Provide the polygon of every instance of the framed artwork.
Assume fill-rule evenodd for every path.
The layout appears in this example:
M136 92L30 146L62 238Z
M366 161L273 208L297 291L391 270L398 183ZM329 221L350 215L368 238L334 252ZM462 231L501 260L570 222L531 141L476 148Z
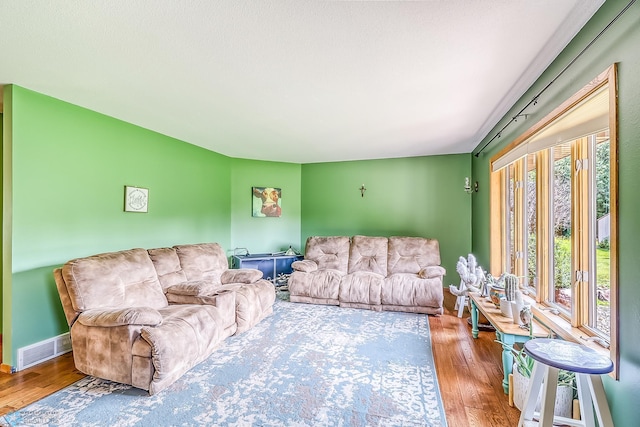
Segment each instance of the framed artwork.
M282 212L281 206L282 200L282 192L280 188L268 187L252 187L252 217L280 217Z
M136 187L130 186L125 186L124 212L141 212L145 213L148 212L148 196L149 190L145 188Z

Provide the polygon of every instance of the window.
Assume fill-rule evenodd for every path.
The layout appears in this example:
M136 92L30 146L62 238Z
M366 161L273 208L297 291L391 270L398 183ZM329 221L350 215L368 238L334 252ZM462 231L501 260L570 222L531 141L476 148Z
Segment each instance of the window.
M572 290L572 242L573 225L572 220L572 210L577 209L572 200L572 157L571 153L574 141L568 143L560 144L550 148L552 179L549 184L551 189L552 231L552 237L549 241L550 246L548 250L552 255L552 274L548 282L550 288L546 302L556 307L566 314L570 316L574 297Z
M591 178L593 185L591 204L591 214L595 218L591 222L594 228L590 232L594 243L591 248L590 259L590 269L593 273L589 278L595 289L590 290L591 298L589 302L590 316L591 321L588 325L605 336L610 336L610 323L606 320L611 318L611 247L610 243L611 229L610 191L611 175L611 168L610 157L611 145L608 133L604 132L595 136L591 146L596 152L590 156L595 161L591 168L592 173Z
M509 271L519 277L522 285L530 288L541 310L537 311L561 337L578 341L585 338L608 346L617 371L617 196L617 152L616 69L614 65L491 159L491 271L494 275Z
M517 268L516 257L517 259L516 234L515 232L517 224L516 219L516 207L517 203L515 195L518 182L515 176L515 164L511 164L507 166L507 172L506 176L507 180L506 187L507 188L506 201L508 219L507 224L506 234L508 238L507 246L509 251L507 256L509 265L508 272L515 272Z
M535 154L529 154L526 159L526 201L525 199L526 207L526 234L527 241L526 264L527 268L525 285L535 293L538 281L537 252L537 213L538 209L537 200L537 172L536 168L537 158Z

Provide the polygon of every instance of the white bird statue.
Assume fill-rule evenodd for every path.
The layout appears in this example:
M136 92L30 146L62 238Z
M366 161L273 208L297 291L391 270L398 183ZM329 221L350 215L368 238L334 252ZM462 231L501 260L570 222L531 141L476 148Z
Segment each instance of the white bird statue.
M530 329L532 320L533 317L531 309L529 305L524 305L520 312L520 319L522 323L521 327L526 329Z

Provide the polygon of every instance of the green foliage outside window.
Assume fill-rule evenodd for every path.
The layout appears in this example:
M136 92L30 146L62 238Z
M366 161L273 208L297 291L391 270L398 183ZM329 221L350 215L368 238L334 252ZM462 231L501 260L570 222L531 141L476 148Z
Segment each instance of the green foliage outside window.
M571 262L570 239L566 238L560 238L556 237L554 248L554 283L556 289L566 289L571 287Z

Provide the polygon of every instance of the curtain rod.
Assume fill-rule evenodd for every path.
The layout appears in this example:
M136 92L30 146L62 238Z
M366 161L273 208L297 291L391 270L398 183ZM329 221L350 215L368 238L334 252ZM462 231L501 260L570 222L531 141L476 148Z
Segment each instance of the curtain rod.
M496 138L500 138L503 131L520 117L524 115L524 112L529 106L537 104L539 97L559 78L596 42L635 2L637 0L631 0L613 19L609 24L600 31L565 67L539 92L514 116L483 146L480 149L475 155L477 158Z

